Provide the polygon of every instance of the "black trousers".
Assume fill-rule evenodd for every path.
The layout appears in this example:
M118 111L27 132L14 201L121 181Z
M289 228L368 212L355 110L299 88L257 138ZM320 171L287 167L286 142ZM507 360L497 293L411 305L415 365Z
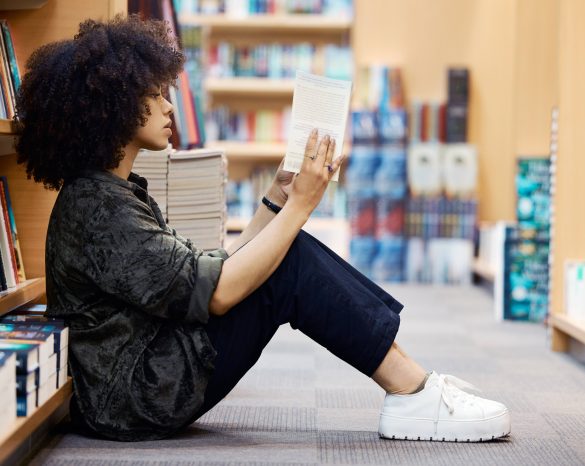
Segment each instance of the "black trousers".
M396 337L400 321L399 314L403 306L385 291L364 276L324 245L306 232L301 230L281 264L263 285L223 316L211 316L207 325L207 331L211 341L218 354L215 361L215 371L210 380L205 393L205 401L196 419L212 408L227 395L250 368L254 365L280 325L288 323L367 376L371 376L379 366Z

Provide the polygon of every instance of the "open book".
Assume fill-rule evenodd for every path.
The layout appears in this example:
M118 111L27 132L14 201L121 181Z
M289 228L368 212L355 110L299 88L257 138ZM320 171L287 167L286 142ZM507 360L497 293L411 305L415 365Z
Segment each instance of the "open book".
M332 79L297 71L294 90L292 110L291 126L285 160L284 169L291 172L298 173L302 165L306 144L310 133L313 128L318 128L319 134L319 140L327 134L335 139L336 145L333 160L341 156L347 120L352 85L351 81ZM339 170L333 176L332 180L337 181L339 177Z

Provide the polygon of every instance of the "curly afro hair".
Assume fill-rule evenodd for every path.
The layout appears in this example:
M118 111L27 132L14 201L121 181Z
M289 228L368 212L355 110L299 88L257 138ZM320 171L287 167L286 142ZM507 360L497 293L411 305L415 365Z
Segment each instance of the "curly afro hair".
M150 112L144 97L153 86L173 84L184 64L184 57L165 22L155 20L143 21L136 14L126 17L118 16L107 22L87 20L80 24L79 32L73 39L51 43L38 48L28 60L16 103L17 111L16 120L19 136L16 146L19 163L25 164L28 177L43 183L45 187L59 190L65 180L76 178L85 169L107 170L118 166L123 157L122 148L130 142L139 126L144 125Z

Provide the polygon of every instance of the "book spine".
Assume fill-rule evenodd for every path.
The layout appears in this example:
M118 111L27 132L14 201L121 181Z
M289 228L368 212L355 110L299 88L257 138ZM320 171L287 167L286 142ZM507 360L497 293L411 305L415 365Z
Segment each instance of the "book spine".
M4 192L10 224L12 234L13 246L15 252L17 268L17 272L19 277L21 281L25 281L26 279L19 240L14 213L12 207L11 200L8 187L8 181L5 176L1 176L0 180L3 184L4 188Z

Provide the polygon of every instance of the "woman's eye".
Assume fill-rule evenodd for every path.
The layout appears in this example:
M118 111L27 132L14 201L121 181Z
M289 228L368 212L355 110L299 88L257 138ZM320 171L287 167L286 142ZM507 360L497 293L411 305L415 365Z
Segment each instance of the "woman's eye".
M150 95L150 96L156 99L158 99L161 95L161 93L153 93L151 94Z

